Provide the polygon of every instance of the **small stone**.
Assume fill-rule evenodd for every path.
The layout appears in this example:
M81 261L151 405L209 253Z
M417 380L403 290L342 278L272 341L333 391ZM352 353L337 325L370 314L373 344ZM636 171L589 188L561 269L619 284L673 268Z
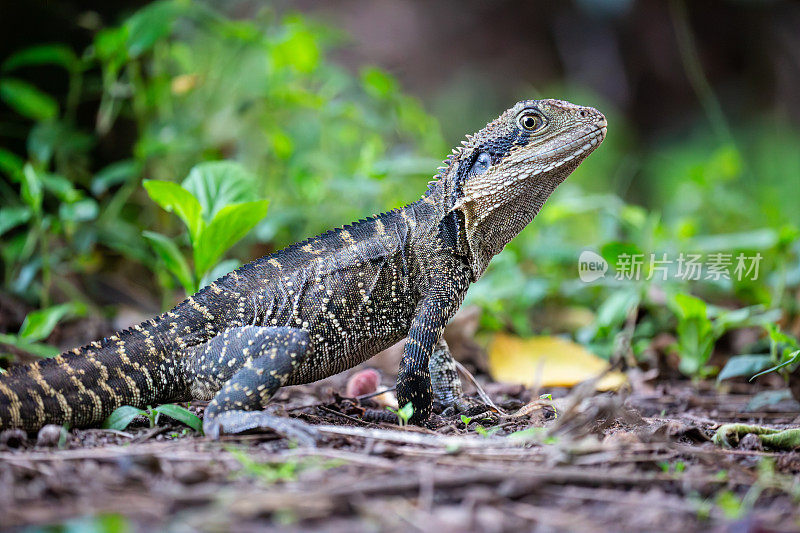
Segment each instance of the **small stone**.
M747 433L739 442L738 448L744 450L763 451L763 444L759 436L751 433Z
M42 427L39 431L37 437L37 446L46 447L53 447L57 446L60 439L62 430L61 426L53 424L49 424Z
M23 429L13 428L15 429L10 429L0 432L0 446L4 446L10 448L18 448L27 443L27 434Z

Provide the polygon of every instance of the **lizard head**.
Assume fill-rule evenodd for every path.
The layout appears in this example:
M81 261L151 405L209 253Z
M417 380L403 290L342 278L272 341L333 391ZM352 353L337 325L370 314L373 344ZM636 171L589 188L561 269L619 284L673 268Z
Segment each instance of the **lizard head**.
M606 132L606 119L598 110L558 100L528 100L519 102L477 133L467 138L448 158L440 169L442 198L447 219L456 226L460 248L468 255L475 279L484 272L492 256L496 254L532 220L553 191L603 140Z

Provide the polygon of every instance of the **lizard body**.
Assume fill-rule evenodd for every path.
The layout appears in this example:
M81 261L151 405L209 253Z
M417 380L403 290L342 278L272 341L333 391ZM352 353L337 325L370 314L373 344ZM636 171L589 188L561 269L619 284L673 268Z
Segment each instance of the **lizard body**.
M205 433L238 432L257 427L280 428L284 423L261 411L280 386L312 382L348 369L408 336L398 378L398 394L401 405L412 401L415 423L427 419L434 397L448 404L457 403L461 388L441 331L463 301L468 286L483 274L491 258L531 221L550 194L605 137L606 121L598 111L557 100L521 101L455 149L423 196L411 204L320 235L254 261L216 281L162 315L114 335L50 359L16 367L0 377L0 430L18 427L32 432L50 423L87 426L99 423L121 404L139 407L192 398L210 400L204 419Z

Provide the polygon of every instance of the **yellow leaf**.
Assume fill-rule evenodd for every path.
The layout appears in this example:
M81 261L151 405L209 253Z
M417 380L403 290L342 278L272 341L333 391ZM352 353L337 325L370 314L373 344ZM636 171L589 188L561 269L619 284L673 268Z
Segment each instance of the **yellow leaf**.
M600 374L608 368L609 363L593 354L581 345L558 337L544 336L525 338L502 334L496 334L489 349L489 368L495 380L503 382L521 383L530 386L551 386L570 387ZM597 390L615 390L626 381L626 376L620 372L610 372L597 383Z

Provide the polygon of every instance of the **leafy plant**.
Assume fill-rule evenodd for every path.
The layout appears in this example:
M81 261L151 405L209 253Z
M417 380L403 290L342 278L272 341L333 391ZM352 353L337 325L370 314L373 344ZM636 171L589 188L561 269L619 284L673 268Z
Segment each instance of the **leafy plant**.
M716 369L708 367L707 363L717 340L726 332L732 329L765 324L778 318L779 314L774 311L765 310L760 305L728 311L709 306L699 298L685 293L677 293L670 296L668 302L678 321L676 329L678 337L677 348L680 357L679 370L688 376L697 377L704 377L714 373Z
M790 373L800 364L800 342L795 338L782 332L779 326L768 322L765 326L770 342L770 354L745 354L732 357L728 360L719 375L718 380L742 376L750 376L751 381L757 377L772 372L779 372L788 383Z
M334 468L343 464L338 460L325 460L319 457L311 457L299 458L291 457L282 462L261 462L254 459L246 450L231 446L226 446L226 451L231 454L242 467L238 474L255 478L267 484L271 484L281 481L293 481L301 471L321 468L325 469Z
M18 333L14 335L0 333L0 344L5 344L13 346L19 349L41 357L53 357L61 353L57 348L40 342L48 337L58 323L67 316L84 314L85 310L84 306L74 303L66 303L31 312L26 316Z
M394 413L398 416L398 422L401 427L405 427L413 415L414 411L412 403L408 402L402 407L396 410L390 407L386 407L387 410Z
M156 407L149 407L145 410L128 405L121 406L114 411L109 416L103 423L103 427L107 429L122 430L126 429L136 417L142 416L148 419L151 428L156 426L161 415L167 416L190 427L194 430L202 434L202 420L186 408L175 404L164 404Z
M209 282L209 274L217 274L214 269L225 252L249 232L267 213L268 201L255 199L254 187L255 179L239 164L224 161L202 163L194 167L181 185L164 181L144 180L144 186L151 198L168 212L173 212L186 224L193 253L194 269L190 269L188 262L180 252L179 248L170 238L155 232L145 232L145 236L161 259L166 269L174 275L189 294L196 292L200 286Z

